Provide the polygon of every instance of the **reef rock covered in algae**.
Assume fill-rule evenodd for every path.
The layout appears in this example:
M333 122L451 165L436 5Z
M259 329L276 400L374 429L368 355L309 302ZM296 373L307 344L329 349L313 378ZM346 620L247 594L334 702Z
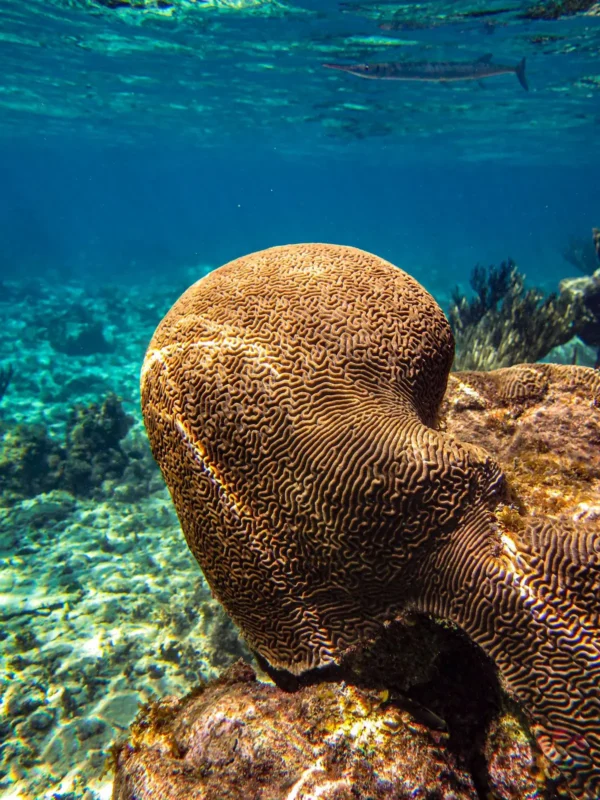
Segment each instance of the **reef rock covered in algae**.
M182 698L168 697L143 709L132 727L131 742L116 753L117 773L112 800L143 800L147 798L205 800L220 798L278 800L282 798L344 800L367 798L477 800L480 796L470 774L458 765L457 758L448 747L448 733L428 727L382 692L339 683L320 683L289 694L256 680L252 669L241 661L217 681ZM531 746L516 721L506 717L502 726L496 726L488 739L493 775L489 787L497 799L541 797L542 781Z
M468 374L456 388L458 401L447 406L447 430L439 419L454 349L451 329L437 304L410 276L379 258L353 248L325 245L297 245L264 251L230 263L191 287L168 313L153 338L142 372L142 404L153 452L165 476L189 544L214 592L250 643L272 669L295 674L347 662L378 640L390 623L414 612L460 628L493 661L504 687L526 713L543 753L561 772L573 797L594 800L600 795L599 664L600 515L597 506L598 447L590 447L588 468L574 467L582 485L561 504L561 483L555 479L555 504L535 505L539 476L518 475L519 452L527 433L513 435L514 458L506 464L485 431L514 431L526 408L545 401L540 411L563 433L584 426L575 441L599 442L599 377L594 371L523 367L480 378ZM451 435L453 414L478 421L488 453L471 433Z

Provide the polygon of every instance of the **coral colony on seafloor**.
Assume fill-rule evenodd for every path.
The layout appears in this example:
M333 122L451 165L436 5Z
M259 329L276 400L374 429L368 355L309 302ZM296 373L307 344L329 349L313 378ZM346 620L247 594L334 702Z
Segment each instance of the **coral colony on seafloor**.
M114 395L109 395L101 405L79 406L72 409L67 422L65 440L62 444L53 439L42 425L20 425L4 434L0 451L0 476L3 488L2 493L5 497L32 497L43 492L63 489L77 496L96 495L104 480L115 480L122 477L130 461L119 445L133 423L133 418L123 411L120 400Z
M525 278L511 259L497 267L492 266L487 269L476 265L471 276L471 286L475 293L473 298L469 299L455 290L450 308L449 317L456 342L456 353L454 365L455 369L493 369L527 361L532 362L544 358L553 348L561 346L577 335L586 344L600 351L600 271L585 277L567 279L561 282L559 294L544 295L538 288L525 289Z
M410 276L380 258L349 246L306 244L268 249L231 262L194 284L175 304L156 330L142 367L142 410L153 453L165 477L187 541L211 587L279 688L257 686L244 667L182 701L172 699L145 710L132 730L132 741L115 749L115 799L208 797L217 771L230 797L245 797L243 781L273 781L273 796L303 797L302 788L336 798L365 797L552 797L552 787L578 800L596 800L600 795L600 624L598 600L600 588L600 373L585 367L526 364L485 373L453 372L454 339L451 327L433 298ZM442 747L448 732L458 762L434 763L431 752L403 773L410 723L397 693L406 683L427 683L434 662L446 697L461 693L461 671L440 669L438 659L455 647L469 652L468 695L480 682L500 680L496 720L515 702L512 723L504 722L504 739L480 728L470 744L470 767L449 705L447 731L434 690L413 709ZM497 293L559 329L557 299L543 305L524 291L511 263L487 279ZM456 304L453 318L459 337L467 324L478 326L493 310L478 274L479 308ZM527 754L517 745L520 713L534 735ZM385 736L404 731L394 746Z

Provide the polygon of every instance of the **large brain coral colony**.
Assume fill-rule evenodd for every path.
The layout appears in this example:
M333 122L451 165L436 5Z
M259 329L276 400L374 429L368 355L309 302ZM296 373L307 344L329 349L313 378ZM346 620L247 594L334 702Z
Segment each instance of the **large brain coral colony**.
M214 592L251 644L273 667L295 673L341 661L349 648L377 639L385 623L411 609L456 623L494 660L504 685L528 713L543 751L565 774L574 797L595 800L600 796L600 651L598 594L600 587L600 527L559 526L545 518L532 518L519 533L504 534L493 512L505 489L502 470L484 449L460 442L435 427L454 353L452 330L432 297L409 275L374 255L349 247L309 244L268 249L231 262L195 284L180 298L156 330L141 371L143 414L154 454L169 486L186 538ZM507 391L533 378L526 372L506 377ZM600 396L600 379L584 379L585 391Z

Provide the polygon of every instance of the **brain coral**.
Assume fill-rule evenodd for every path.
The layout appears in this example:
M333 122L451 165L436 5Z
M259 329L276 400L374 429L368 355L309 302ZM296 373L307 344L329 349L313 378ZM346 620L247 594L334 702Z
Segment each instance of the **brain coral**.
M559 529L548 519L533 520L517 542L501 533L493 511L504 490L504 473L486 451L439 431L437 418L453 356L453 337L445 317L431 296L410 276L380 258L354 248L319 244L272 248L231 262L195 284L178 300L155 332L142 369L142 406L151 445L173 497L186 539L215 593L251 644L272 666L295 673L341 661L349 649L376 639L385 623L410 609L448 620L462 628L494 659L505 685L530 715L545 753L565 772L575 797L591 800L600 796L600 727L598 609L600 550L598 539L574 529Z

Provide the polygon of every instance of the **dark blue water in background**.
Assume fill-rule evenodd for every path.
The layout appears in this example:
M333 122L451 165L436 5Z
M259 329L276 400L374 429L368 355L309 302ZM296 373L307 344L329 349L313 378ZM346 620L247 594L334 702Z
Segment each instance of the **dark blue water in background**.
M600 124L600 20L590 4L578 3L579 14L552 12L558 4L442 2L418 4L301 0L297 3L256 0L157 3L150 0L32 0L27 5L9 0L4 4L0 40L4 60L0 94L0 277L47 275L133 283L196 264L217 266L236 256L276 244L315 240L349 244L369 249L407 269L439 296L467 279L475 262L496 263L512 255L531 281L550 289L574 269L560 256L570 236L589 240L591 227L600 223L598 132ZM525 93L513 75L455 84L367 81L321 67L324 62L474 60L490 52L494 62L514 66L525 56L530 91Z
M408 270L438 295L467 278L474 263L496 263L511 255L532 282L550 289L572 269L560 256L569 235L587 236L593 224L600 222L599 184L600 168L476 164L387 166L380 142L377 165L323 156L308 160L280 156L276 149L255 152L250 160L244 153L169 146L169 140L157 140L154 147L109 147L81 141L12 143L0 153L0 173L3 190L0 196L1 275L6 278L54 274L61 278L133 283L196 264L217 266L240 255L272 245L303 241L323 241L350 244L373 251Z

